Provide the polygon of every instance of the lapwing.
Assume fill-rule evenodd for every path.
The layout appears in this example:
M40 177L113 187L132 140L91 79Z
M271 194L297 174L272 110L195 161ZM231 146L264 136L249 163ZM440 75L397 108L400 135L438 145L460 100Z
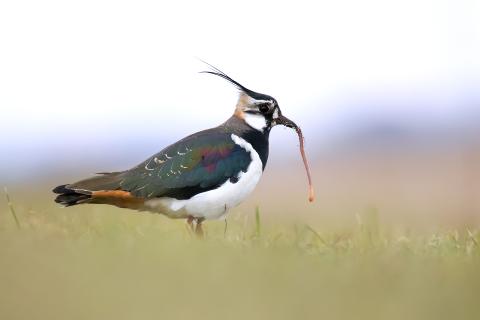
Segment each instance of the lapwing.
M192 134L167 147L138 165L127 171L103 173L74 183L61 185L52 190L58 195L54 201L65 206L71 206L81 204L107 204L120 207L163 214L171 218L184 218L197 234L203 234L202 224L204 220L221 218L232 208L238 205L252 192L259 181L266 166L269 152L269 135L273 126L280 125L295 129L299 135L302 154L310 182L310 176L303 148L303 138L299 127L292 121L283 115L276 100L269 95L258 93L248 89L212 65L211 70L202 72L223 78L239 89L239 96L234 113L227 121L216 127ZM310 201L313 201L313 190L310 183Z

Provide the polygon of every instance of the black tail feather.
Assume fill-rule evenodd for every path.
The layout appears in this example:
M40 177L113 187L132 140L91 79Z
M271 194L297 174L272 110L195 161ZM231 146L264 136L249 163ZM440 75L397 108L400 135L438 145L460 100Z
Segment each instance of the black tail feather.
M75 204L83 203L90 198L91 198L91 195L87 194L79 193L74 190L70 189L67 186L69 185L62 185L58 186L52 190L54 193L59 194L55 199L55 202L63 205L67 207L70 206L77 205Z
M58 186L51 191L59 195L55 198L55 202L59 203L65 206L70 206L83 203L88 203L92 197L92 193L96 191L107 190L116 190L120 187L123 172L114 172L110 173L100 173L99 175L76 182L72 184L67 184Z
M64 185L60 185L54 188L52 191L53 192L57 194L59 194L68 193L72 191L72 190L67 189L67 185L66 184Z

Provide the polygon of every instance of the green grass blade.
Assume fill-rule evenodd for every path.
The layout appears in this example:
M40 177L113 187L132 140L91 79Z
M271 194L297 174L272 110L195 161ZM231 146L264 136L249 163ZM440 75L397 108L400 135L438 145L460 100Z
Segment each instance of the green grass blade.
M260 212L259 208L257 205L255 212L255 221L256 229L255 234L257 238L261 236L261 227Z
M4 187L4 191L6 196L7 204L12 215L15 221L16 225L18 229L21 229L21 226L18 218L15 211L14 207L12 203L6 187Z

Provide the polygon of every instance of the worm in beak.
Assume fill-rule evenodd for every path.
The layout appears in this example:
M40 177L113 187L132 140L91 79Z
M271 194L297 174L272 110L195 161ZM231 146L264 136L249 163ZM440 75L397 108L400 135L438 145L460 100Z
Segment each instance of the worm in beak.
M298 126L291 120L280 114L279 117L275 119L276 124L284 125L285 126L294 129L297 133L299 139L300 145L300 150L303 161L307 174L309 187L308 188L308 201L313 202L315 197L309 167L304 148L304 138L301 130L299 126Z

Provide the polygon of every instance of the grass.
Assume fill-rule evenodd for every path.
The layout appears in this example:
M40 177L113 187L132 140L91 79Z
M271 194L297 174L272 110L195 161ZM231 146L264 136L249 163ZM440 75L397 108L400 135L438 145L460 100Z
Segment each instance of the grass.
M5 187L4 189L5 195L7 202L8 207L11 214L14 219L17 229L20 229L21 227L20 223L17 216L13 205L10 199L9 192L8 194L8 189Z
M354 226L344 230L323 229L321 225L311 225L274 219L257 208L250 213L242 214L237 211L230 215L226 232L223 220L206 223L206 240L197 240L182 221L169 220L158 215L140 214L105 206L82 206L64 209L42 204L27 206L10 201L0 208L0 319L313 319L480 319L480 236L478 230L468 228L433 232L414 232L379 223L379 216L374 208L359 214Z

